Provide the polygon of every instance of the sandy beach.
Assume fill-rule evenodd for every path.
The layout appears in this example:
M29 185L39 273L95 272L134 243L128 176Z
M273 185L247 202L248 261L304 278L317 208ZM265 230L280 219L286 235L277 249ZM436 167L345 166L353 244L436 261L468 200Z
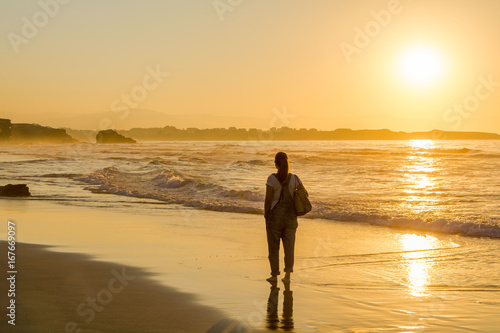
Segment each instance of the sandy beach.
M47 331L64 331L64 324L72 320L82 325L82 332L205 332L225 318L234 326L239 322L250 330L265 330L269 319L267 303L271 297L278 306L279 319L284 323L284 301L287 294L287 312L292 311L294 329L299 332L446 331L469 331L493 332L498 323L498 289L478 284L474 287L459 288L461 280L474 279L475 261L482 261L481 253L475 253L474 260L466 258L470 251L497 251L496 240L469 238L456 235L420 234L407 230L341 222L335 223L306 219L301 220L298 233L295 271L289 292L280 282L275 290L264 280L269 274L262 217L203 211L145 202L126 213L111 209L71 207L42 201L1 200L2 210L18 225L18 241L38 244L21 244L18 250L19 284L17 327L26 327L26 332L41 332L38 327L45 327ZM90 324L84 323L91 314L79 315L75 309L89 297L95 297L122 268L135 279L104 308ZM101 298L106 302L107 292L102 292ZM490 263L495 270L499 263Z
M135 226L138 216L82 208L66 207L57 204L18 200L1 200L2 207L17 225L17 242L16 253L18 270L16 300L16 326L9 325L4 320L0 325L8 331L25 332L222 332L227 329L234 329L240 332L265 330L249 326L238 317L227 313L217 300L218 308L208 305L212 302L202 293L195 294L200 288L215 291L214 285L223 293L223 299L239 297L233 291L238 288L235 282L228 286L214 276L225 273L222 268L209 265L212 259L232 247L219 241L209 244L205 239L203 249L197 249L191 242L200 243L199 231L191 232L198 227L191 225L180 227L191 234L189 238L177 234L175 223L171 227L173 233L163 231L159 234L156 226L147 223ZM259 310L258 319L264 323L265 303ZM6 258L7 242L1 241L2 256ZM2 280L1 290L8 291L6 280ZM206 247L211 247L214 254L207 257ZM2 298L3 309L9 304L7 298ZM3 272L7 270L5 260L0 266ZM76 219L67 220L71 210ZM2 238L7 239L5 227L2 231ZM265 290L270 289L264 280ZM169 287L173 282L178 288ZM183 224L185 218L178 216ZM165 251L166 246L174 251Z
M16 326L9 325L3 320L1 324L2 332L172 332L204 332L224 318L221 312L209 307L197 304L193 295L182 293L162 285L150 278L151 274L141 269L112 263L94 261L90 256L70 253L62 253L51 251L47 246L19 243L16 250L19 270L16 283L18 291L16 295ZM6 257L6 243L1 241L2 257ZM6 279L2 279L0 286L3 292L7 289ZM2 298L2 308L6 309L6 298ZM232 326L238 325L235 321Z

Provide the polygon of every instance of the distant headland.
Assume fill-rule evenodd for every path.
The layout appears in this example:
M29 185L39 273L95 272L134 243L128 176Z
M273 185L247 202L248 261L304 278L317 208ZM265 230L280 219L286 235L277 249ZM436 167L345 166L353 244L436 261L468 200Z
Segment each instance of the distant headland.
M205 129L191 128L181 129L171 126L148 128L133 128L129 130L102 131L92 130L78 130L67 128L55 128L34 124L14 124L8 119L0 119L0 143L71 143L84 142L99 143L102 133L113 134L113 138L120 138L110 142L159 141L262 141L285 140L500 140L500 134L480 132L464 132L435 130L423 132L412 132L392 131L387 129L373 130L363 130L339 129L328 131L313 129L295 129L287 127L273 128L266 130L253 128L247 129L234 127Z
M116 130L120 134L138 141L232 141L262 141L285 140L500 140L500 135L495 133L473 132L455 132L436 130L424 132L397 132L385 129L377 130L362 130L340 129L329 131L325 131L314 129L294 129L286 127L276 128L272 128L268 130L235 128L236 127L224 128L201 129L195 128L179 129L172 126L154 128L135 128L128 130ZM67 129L68 134L80 141L86 141L86 138L95 137L96 131L87 131Z

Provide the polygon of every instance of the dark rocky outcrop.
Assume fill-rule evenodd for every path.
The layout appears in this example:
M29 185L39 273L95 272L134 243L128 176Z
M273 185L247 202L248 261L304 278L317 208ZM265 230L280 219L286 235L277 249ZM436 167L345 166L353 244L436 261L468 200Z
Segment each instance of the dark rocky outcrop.
M137 142L133 139L129 138L122 135L111 129L107 130L99 131L96 137L96 142L99 143L135 143Z
M64 129L58 129L50 127L43 126L36 124L16 123L12 125L12 141L15 143L73 143L77 141L70 136L69 136Z
M12 127L11 120L9 119L0 119L0 141L10 140L12 133Z
M26 197L31 196L31 194L27 185L25 184L8 184L4 186L0 186L0 196L15 197Z

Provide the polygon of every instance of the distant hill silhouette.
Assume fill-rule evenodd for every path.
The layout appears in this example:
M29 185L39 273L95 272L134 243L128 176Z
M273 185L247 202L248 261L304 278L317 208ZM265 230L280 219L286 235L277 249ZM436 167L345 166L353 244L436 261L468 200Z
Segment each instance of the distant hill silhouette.
M418 140L500 140L500 134L480 132L458 132L435 130L424 132L397 132L386 129L372 130L355 130L343 128L330 131L323 131L315 129L295 129L287 127L273 128L266 130L254 128L247 129L234 127L202 129L194 128L179 129L173 126L142 128L133 128L129 130L112 130L100 131L101 141L99 139L97 130L82 130L67 128L54 128L36 124L16 123L10 124L9 119L2 119L5 129L1 130L10 135L3 140L12 143L74 143L79 141L86 142L95 142L97 136L97 142L106 142L110 140L118 142L149 141L201 140L212 141L261 141L284 140Z
M74 143L77 141L69 135L67 133L65 129L48 127L35 124L30 124L23 123L19 124L12 124L12 130L11 137L9 142L14 143Z
M286 127L274 128L267 130L234 128L236 127L224 128L201 129L195 128L179 129L172 126L164 126L166 127L144 128L135 128L128 130L116 130L121 134L139 141L198 140L228 141L273 140L415 140L419 139L436 140L500 140L500 135L494 133L472 132L452 132L437 130L422 132L395 132L387 129L373 130L362 130L338 129L331 131L322 131L315 129L294 129ZM97 131L82 131L67 129L68 133L79 140L84 141L93 141L85 138L95 138Z

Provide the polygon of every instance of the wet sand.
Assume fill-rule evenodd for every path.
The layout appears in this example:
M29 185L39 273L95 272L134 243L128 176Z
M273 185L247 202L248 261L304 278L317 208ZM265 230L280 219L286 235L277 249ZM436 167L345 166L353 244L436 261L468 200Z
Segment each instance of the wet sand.
M38 325L48 325L46 332L64 332L64 324L71 320L81 324L89 315L79 316L76 309L88 296L95 297L115 276L111 270L121 271L122 267L135 278L120 294L113 294L113 299L82 332L203 332L215 327L211 332L221 331L227 325L239 322L255 331L277 324L281 329L293 326L296 332L465 332L469 331L494 332L500 323L497 315L499 311L498 240L464 237L458 235L432 234L362 224L300 219L297 236L295 269L289 291L280 281L275 289L264 280L269 274L263 217L259 216L211 212L149 202L113 209L68 206L36 200L0 200L0 207L6 217L16 221L18 241L56 246L50 250L36 245L21 245L18 255L20 297L30 298L26 310L20 305L18 322L39 333ZM2 240L6 235L6 222L0 228ZM0 245L5 252L5 243Z
M0 324L1 332L135 332L205 332L212 328L237 327L238 323L225 317L223 313L215 309L196 303L194 295L186 294L160 284L152 279L151 274L142 269L113 263L95 261L88 255L55 252L46 246L18 243L16 249L18 272L16 282L16 327L6 324L5 316ZM6 242L2 241L0 245L0 256L6 258ZM8 288L6 279L1 279L0 286L3 295ZM2 310L8 306L7 298L2 296ZM6 269L3 261L0 268L4 273Z

